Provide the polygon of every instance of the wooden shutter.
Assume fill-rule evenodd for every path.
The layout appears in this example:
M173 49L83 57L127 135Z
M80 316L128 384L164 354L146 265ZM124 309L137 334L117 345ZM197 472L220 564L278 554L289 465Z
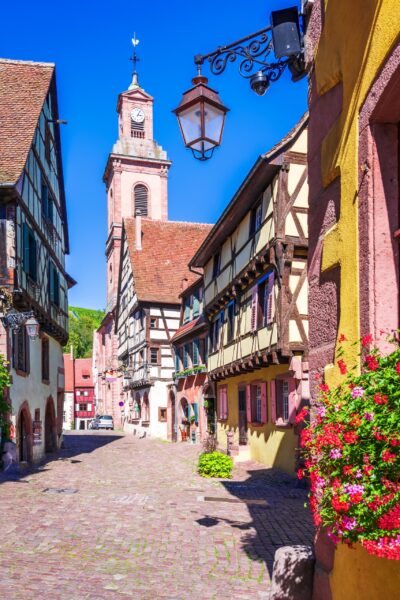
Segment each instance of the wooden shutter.
M274 319L275 306L274 297L274 285L275 275L273 271L268 278L268 282L266 286L266 299L267 309L264 313L267 325L271 324Z
M199 363L199 340L198 338L193 341L193 366L197 366Z
M258 286L254 286L252 289L251 313L251 331L256 331L257 329L257 316L258 294Z
M193 415L196 423L198 423L199 419L198 410L198 403L196 402L192 404L193 410Z
M228 417L228 401L227 388L225 385L224 390L224 418L227 419Z
M247 422L250 423L252 422L251 400L251 385L249 384L247 385L246 386L246 414Z
M23 225L23 270L27 273L29 273L30 263L30 252L29 235L30 231L28 226L25 222Z
M139 184L135 186L134 190L135 212L135 217L138 213L142 216L148 216L148 192L146 186Z
M218 390L218 417L221 421L223 418L223 387L219 387Z
M180 371L180 362L179 349L177 348L175 348L175 371L176 373Z
M193 297L193 317L197 317L199 315L200 309L200 304L199 299L197 294L194 294Z
M266 383L264 382L260 384L261 392L261 422L263 423L267 423L268 418L267 409L267 400Z
M271 380L270 385L270 393L271 413L271 421L272 423L276 423L276 382L275 380Z
M289 387L288 406L289 412L289 416L288 423L294 424L295 422L296 412L297 396L296 383L294 378L290 378L288 381Z

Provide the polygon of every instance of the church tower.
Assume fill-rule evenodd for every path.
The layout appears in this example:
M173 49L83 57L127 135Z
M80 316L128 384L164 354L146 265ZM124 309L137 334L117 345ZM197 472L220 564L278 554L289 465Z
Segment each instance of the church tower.
M106 185L107 194L108 236L106 246L107 268L107 312L112 311L116 304L121 240L122 220L127 217L134 217L139 211L142 217L158 220L168 220L168 196L167 183L168 171L171 163L167 158L167 154L153 138L153 99L139 84L136 66L138 59L136 55L136 37L132 40L134 47L133 61L134 67L132 82L127 91L120 94L117 102L118 124L118 138L109 155L103 179Z

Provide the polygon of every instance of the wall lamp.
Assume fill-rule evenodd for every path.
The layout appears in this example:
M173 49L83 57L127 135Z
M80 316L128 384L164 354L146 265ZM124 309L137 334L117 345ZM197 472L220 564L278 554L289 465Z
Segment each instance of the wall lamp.
M23 326L25 326L28 337L33 340L37 338L39 334L40 326L34 315L33 311L25 312L19 312L12 308L6 315L0 317L3 324L7 329L15 330L19 330Z
M221 75L229 63L239 62L238 69L241 76L249 80L251 88L257 95L262 96L266 93L271 83L278 80L286 68L291 72L293 82L300 81L306 74L304 55L304 12L303 3L299 14L297 6L271 12L271 25L225 46L221 46L212 52L203 55L199 54L193 58L199 74L192 81L194 87L185 92L178 107L173 111L177 116L185 146L191 149L195 158L203 161L211 158L214 149L220 145L224 126L225 116L229 109L224 106L219 97L218 93L207 86L208 79L200 74L202 66L208 61L211 74Z

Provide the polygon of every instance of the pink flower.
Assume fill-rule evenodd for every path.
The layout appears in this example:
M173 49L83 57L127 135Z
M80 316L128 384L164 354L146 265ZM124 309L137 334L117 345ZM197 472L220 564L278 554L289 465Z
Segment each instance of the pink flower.
M356 386L352 389L351 394L353 398L360 398L364 396L365 390L360 386Z
M317 409L317 413L319 417L324 418L326 414L326 408L323 406L319 406Z
M374 417L374 413L370 412L365 412L364 414L364 418L368 421L372 421Z
M345 516L344 515L342 523L344 528L347 530L352 530L356 527L357 523L355 518L352 518Z
M330 457L334 459L338 459L342 457L342 453L341 452L338 448L335 448L330 451Z

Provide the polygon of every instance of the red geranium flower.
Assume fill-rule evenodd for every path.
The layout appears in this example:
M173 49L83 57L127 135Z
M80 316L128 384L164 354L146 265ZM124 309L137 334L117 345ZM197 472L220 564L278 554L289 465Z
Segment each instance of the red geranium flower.
M355 443L358 439L358 435L357 433L353 431L348 431L350 432L346 432L343 434L343 438L346 443L351 444Z
M376 394L374 396L374 402L379 405L387 404L388 402L388 395Z
M396 371L400 376L400 361L399 361L396 366Z
M382 460L385 462L393 463L396 459L396 454L391 453L389 450L385 450L382 454Z
M338 360L338 363L337 363L341 373L343 375L347 373L347 367L344 360L342 359Z
M352 473L353 467L348 465L347 465L343 467L343 471L344 475L351 475Z
M366 347L372 343L373 339L373 338L372 334L368 334L364 336L363 337L361 341L363 347Z
M375 356L371 355L368 355L365 357L365 361L369 369L369 370L374 371L378 369L379 368L379 364Z
M319 387L322 392L329 392L329 387L328 385L323 383L324 384L320 384Z
M339 338L338 342L339 340L339 344L341 342L347 341L347 339L345 335L344 334L340 334Z

